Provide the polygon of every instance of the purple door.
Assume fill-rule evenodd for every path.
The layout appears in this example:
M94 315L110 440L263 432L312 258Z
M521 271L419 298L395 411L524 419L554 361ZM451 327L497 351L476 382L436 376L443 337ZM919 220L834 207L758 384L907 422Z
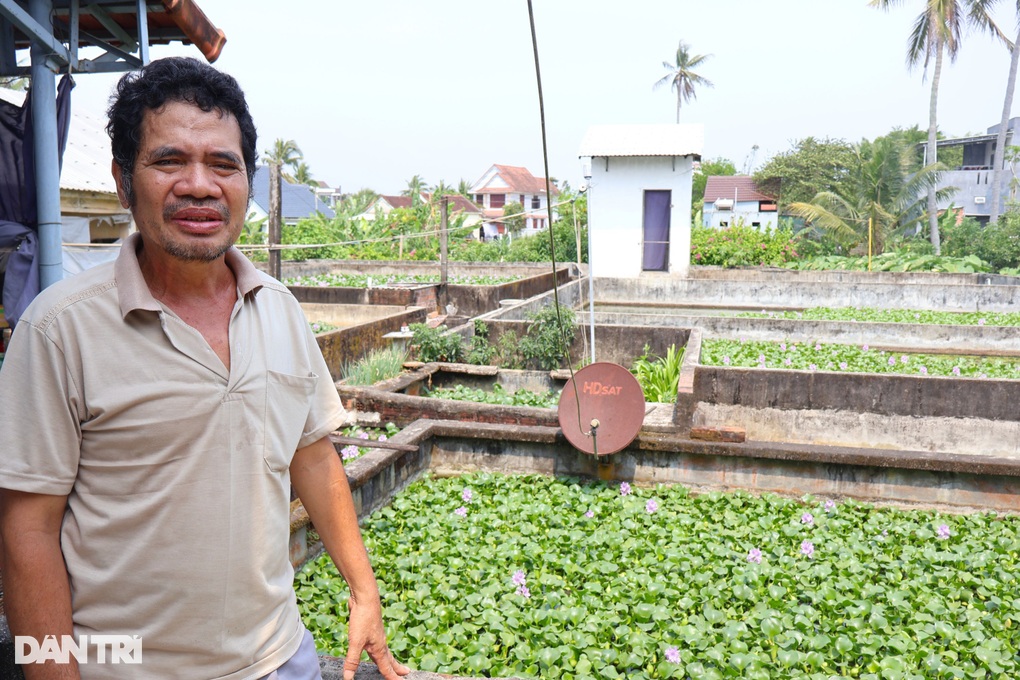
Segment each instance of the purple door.
M671 190L645 190L644 195L643 238L643 271L668 271L669 236L670 230Z

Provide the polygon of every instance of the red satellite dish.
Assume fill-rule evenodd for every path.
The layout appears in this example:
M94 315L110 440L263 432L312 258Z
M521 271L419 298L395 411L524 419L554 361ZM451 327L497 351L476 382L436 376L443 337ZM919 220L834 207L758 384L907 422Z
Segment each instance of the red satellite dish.
M606 362L597 362L578 370L562 390L558 410L558 420L565 437L574 447L583 452L598 455L607 455L620 451L635 439L643 423L645 411L645 402L643 392L636 378L625 368L617 364Z

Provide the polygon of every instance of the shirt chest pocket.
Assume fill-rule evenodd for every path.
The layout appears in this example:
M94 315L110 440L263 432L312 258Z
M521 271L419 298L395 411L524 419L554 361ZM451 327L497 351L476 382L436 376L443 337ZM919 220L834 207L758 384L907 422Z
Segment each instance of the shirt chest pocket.
M317 379L315 375L297 376L267 370L264 454L264 460L270 471L278 473L288 469L304 430L309 413Z

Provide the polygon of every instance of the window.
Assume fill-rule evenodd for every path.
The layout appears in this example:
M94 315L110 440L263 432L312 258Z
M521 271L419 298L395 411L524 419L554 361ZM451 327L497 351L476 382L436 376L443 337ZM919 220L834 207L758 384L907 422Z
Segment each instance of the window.
M476 194L474 197L475 203L481 206L484 204L484 196L481 194Z
M525 196L524 194L520 194L519 196L519 200L518 202L522 204L522 207L525 203Z
M727 221L721 221L719 226L724 228L729 226L729 222Z
M499 208L504 207L505 203L506 195L504 194L491 194L490 199L489 208Z
M539 196L532 196L531 203L531 209L539 209L541 206L541 202Z

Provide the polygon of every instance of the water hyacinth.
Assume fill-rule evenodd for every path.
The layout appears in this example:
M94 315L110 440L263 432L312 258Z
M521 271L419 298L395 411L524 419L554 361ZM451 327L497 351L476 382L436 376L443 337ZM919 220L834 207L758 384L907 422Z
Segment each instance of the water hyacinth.
M665 658L667 662L675 664L679 664L681 660L680 654L678 648L675 646L669 646L665 651Z
M585 517L590 519L594 517L594 512L593 510L589 510L583 514Z
M813 515L809 512L804 512L800 518L800 522L808 526L814 526L814 519Z
M829 498L824 504L824 512L829 513L835 510L837 505L835 501Z
M748 553L746 559L749 562L759 564L761 563L763 555L762 552L759 548L752 548Z
M626 496L632 493L631 485L625 481L620 483L619 491L622 496Z
M349 445L341 448L341 460L348 460L357 457L360 452L358 447L353 445Z
M523 570L518 570L513 573L511 580L513 584L517 586L525 585L526 581L526 572Z
M658 503L654 499L650 499L646 502L645 509L648 514L652 514L656 512L659 508Z
M518 586L516 591L518 595L522 596L526 599L530 599L531 595L529 590L527 586L523 584Z
M462 492L461 496L464 503L468 504L472 502L473 496L473 491L469 488L465 488Z
M467 511L466 507L462 506L460 507L459 507L454 511L458 516L462 517L466 517L467 513Z
M368 433L363 431L362 431L357 434L358 439L368 440L370 437Z
M922 375L927 375L928 373L928 369L924 366L920 366L919 369L919 373Z
M815 550L814 544L808 540L804 540L800 547L800 552L805 556L809 558L813 557Z
M949 526L945 524L943 524L938 527L937 531L937 535L938 539L943 540L950 538L951 534Z

